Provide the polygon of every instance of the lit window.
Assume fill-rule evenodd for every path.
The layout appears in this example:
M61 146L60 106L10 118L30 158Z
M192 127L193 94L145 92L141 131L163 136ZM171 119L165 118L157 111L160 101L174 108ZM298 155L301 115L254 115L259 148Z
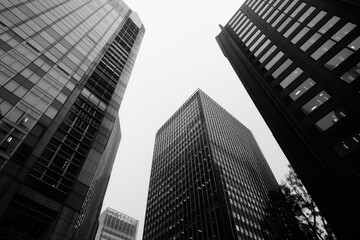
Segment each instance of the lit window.
M295 70L287 76L280 84L281 87L285 89L289 84L290 84L303 73L303 70L298 67Z
M268 62L268 64L266 64L265 68L268 70L281 58L284 54L281 50L279 53L277 53L275 57Z
M258 60L261 62L261 63L265 61L269 56L270 55L275 51L277 47L274 45Z
M315 9L315 7L311 6L298 20L299 22L303 22L305 19L306 21L306 19Z
M360 61L359 63L342 75L340 78L344 81L349 84L350 83L360 76Z
M283 35L286 39L300 24L299 22L295 22Z
M325 64L324 66L330 70L333 70L335 68L344 61L351 55L354 53L350 50L346 48L345 48L342 50L326 63Z
M304 27L291 41L294 45L295 44L310 30L308 27Z
M309 28L313 28L327 13L324 11L322 11L318 13L307 25Z
M307 115L315 110L320 106L331 98L331 96L327 93L325 91L321 91L321 92L304 105L301 109L306 115Z
M293 102L294 101L298 99L300 97L311 88L316 84L316 82L310 78L309 78L302 83L293 91L288 95L292 98Z
M336 24L340 19L339 17L335 16L333 17L319 29L319 32L322 34L324 34Z
M243 37L242 41L245 42L249 36L250 35L256 30L256 26L253 26L247 34Z
M273 27L275 27L281 20L281 19L286 15L282 13L283 14L279 15L279 17L270 25Z
M258 45L265 37L265 36L263 33L262 36L260 36L258 40L251 46L249 50L252 52Z
M284 71L293 63L293 61L289 59L287 59L279 68L272 73L272 75L275 79L276 78Z
M356 25L352 23L348 23L344 26L336 33L331 37L332 39L338 42L339 41L350 32L356 27Z
M352 134L342 141L338 143L333 146L334 148L338 153L342 157L355 150L359 148L360 146L360 135L359 131L357 132Z
M293 18L303 9L306 4L305 3L301 3L297 9L291 14L292 19Z
M287 25L292 19L290 17L286 19L280 26L277 30L279 32L281 32Z
M271 41L269 39L265 41L264 44L262 44L260 48L254 53L255 58L256 57L268 46Z
M337 108L326 115L315 124L320 131L325 131L334 125L347 116L347 113L341 108Z
M352 49L353 51L357 51L359 49L360 45L360 36L358 37L348 45L348 48Z
M324 54L329 50L335 45L335 42L329 39L330 40L328 40L319 48L310 56L315 60L317 60Z
M277 10L273 11L275 12L265 21L268 23L276 16L279 11Z
M321 34L317 33L314 33L300 48L301 50L305 52L309 48L321 37Z
M259 30L254 34L253 35L248 41L247 41L245 45L248 47L252 42L258 35L261 31Z
M299 0L293 0L289 5L284 11L284 13L288 13L298 1Z
M280 5L278 9L280 10L290 1L288 0L284 0L281 5Z
M265 19L268 15L273 9L273 7L270 7L266 13L262 16L262 19Z

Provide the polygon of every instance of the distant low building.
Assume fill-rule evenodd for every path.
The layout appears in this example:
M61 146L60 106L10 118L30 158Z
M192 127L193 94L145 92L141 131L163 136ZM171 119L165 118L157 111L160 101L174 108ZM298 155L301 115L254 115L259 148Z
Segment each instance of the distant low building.
M99 226L96 235L95 240L135 240L136 238L139 221L133 218L115 210L110 208L108 208L102 212L99 218Z

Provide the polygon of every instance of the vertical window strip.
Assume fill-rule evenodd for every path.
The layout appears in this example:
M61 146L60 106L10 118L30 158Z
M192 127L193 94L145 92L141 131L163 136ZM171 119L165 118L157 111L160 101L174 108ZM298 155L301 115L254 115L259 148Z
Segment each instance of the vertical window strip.
M252 43L254 39L258 36L261 31L260 30L256 30L258 31L254 34L253 35L245 44L247 47Z
M244 16L244 15L242 12L241 15L235 20L231 26L231 28L235 30L238 26L239 22L241 22Z
M240 9L235 15L229 22L229 23L227 24L232 25L233 21L234 23L236 19L237 20L238 17L242 12Z

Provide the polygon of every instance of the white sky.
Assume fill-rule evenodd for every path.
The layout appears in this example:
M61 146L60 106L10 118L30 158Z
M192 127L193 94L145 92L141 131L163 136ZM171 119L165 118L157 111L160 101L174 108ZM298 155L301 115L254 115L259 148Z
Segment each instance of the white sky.
M225 25L244 1L186 0L180 1L158 0L125 0L129 7L138 13L145 26L146 31L120 110L120 117L122 136L111 178L105 198L103 208L110 207L139 220L138 240L142 239L143 228L155 135L157 131L197 88L201 89L252 131L278 181L282 179L287 170L287 160L242 85L227 59L223 55L215 39L220 31L219 24Z

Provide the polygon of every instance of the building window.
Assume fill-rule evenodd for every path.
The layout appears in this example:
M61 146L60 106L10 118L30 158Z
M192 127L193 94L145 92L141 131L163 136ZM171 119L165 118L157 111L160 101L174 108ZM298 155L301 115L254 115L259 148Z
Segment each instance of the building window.
M314 33L300 48L301 50L305 52L309 48L321 37L321 34L317 33Z
M260 30L256 30L258 31L254 34L253 35L245 44L247 47L251 44L254 39L258 36L261 31Z
M347 116L347 114L344 109L340 108L337 108L326 115L315 124L318 129L323 132L324 131L325 131L334 125Z
M328 40L319 48L312 54L311 53L311 57L315 60L317 60L322 56L335 45L335 42L329 39L330 40Z
M310 78L309 78L302 83L293 91L289 94L289 95L293 101L297 100L300 97L311 88L316 84L316 82Z
M263 43L265 44L261 44L263 45L254 53L255 58L256 57L268 46L271 41L268 39Z
M342 50L326 63L324 66L330 70L332 70L335 68L344 61L350 56L354 53L354 51L358 50L360 43L360 37L357 37L355 40L350 43L347 47Z
M360 133L358 130L357 132L352 134L342 141L338 143L333 146L336 152L342 157L350 153L359 148L360 148Z
M280 81L280 86L284 89L289 85L302 74L303 70L298 67L295 70L287 76L281 83Z
M336 24L340 19L339 17L335 16L333 16L330 20L321 27L318 31L319 32L322 34L324 34Z
M258 60L262 63L275 51L277 47L274 45Z
M322 11L318 13L307 25L309 28L313 28L327 13L324 11Z
M332 70L335 68L344 61L350 56L353 54L353 51L350 50L346 48L345 48L338 53L324 65L327 69Z
M331 37L332 39L338 42L350 32L356 27L356 25L352 23L348 23L344 26L336 33Z
M355 66L350 69L340 77L342 80L349 84L350 83L354 81L354 80L360 76L360 62L355 65Z
M252 52L258 45L265 37L265 36L263 33L256 42L251 46L249 50Z
M321 92L304 105L301 109L307 116L309 114L315 110L320 106L331 98L331 96L327 93L325 91L321 91Z
M283 35L286 39L300 24L299 22L295 22Z
M290 41L294 44L295 44L307 33L310 29L311 28L305 27Z
M293 62L292 60L288 59L279 67L279 68L272 73L272 75L275 79L276 78L290 66Z
M281 51L277 53L276 56L271 59L272 60L268 62L265 66L265 67L268 71L275 63L279 61L279 59L285 54Z

